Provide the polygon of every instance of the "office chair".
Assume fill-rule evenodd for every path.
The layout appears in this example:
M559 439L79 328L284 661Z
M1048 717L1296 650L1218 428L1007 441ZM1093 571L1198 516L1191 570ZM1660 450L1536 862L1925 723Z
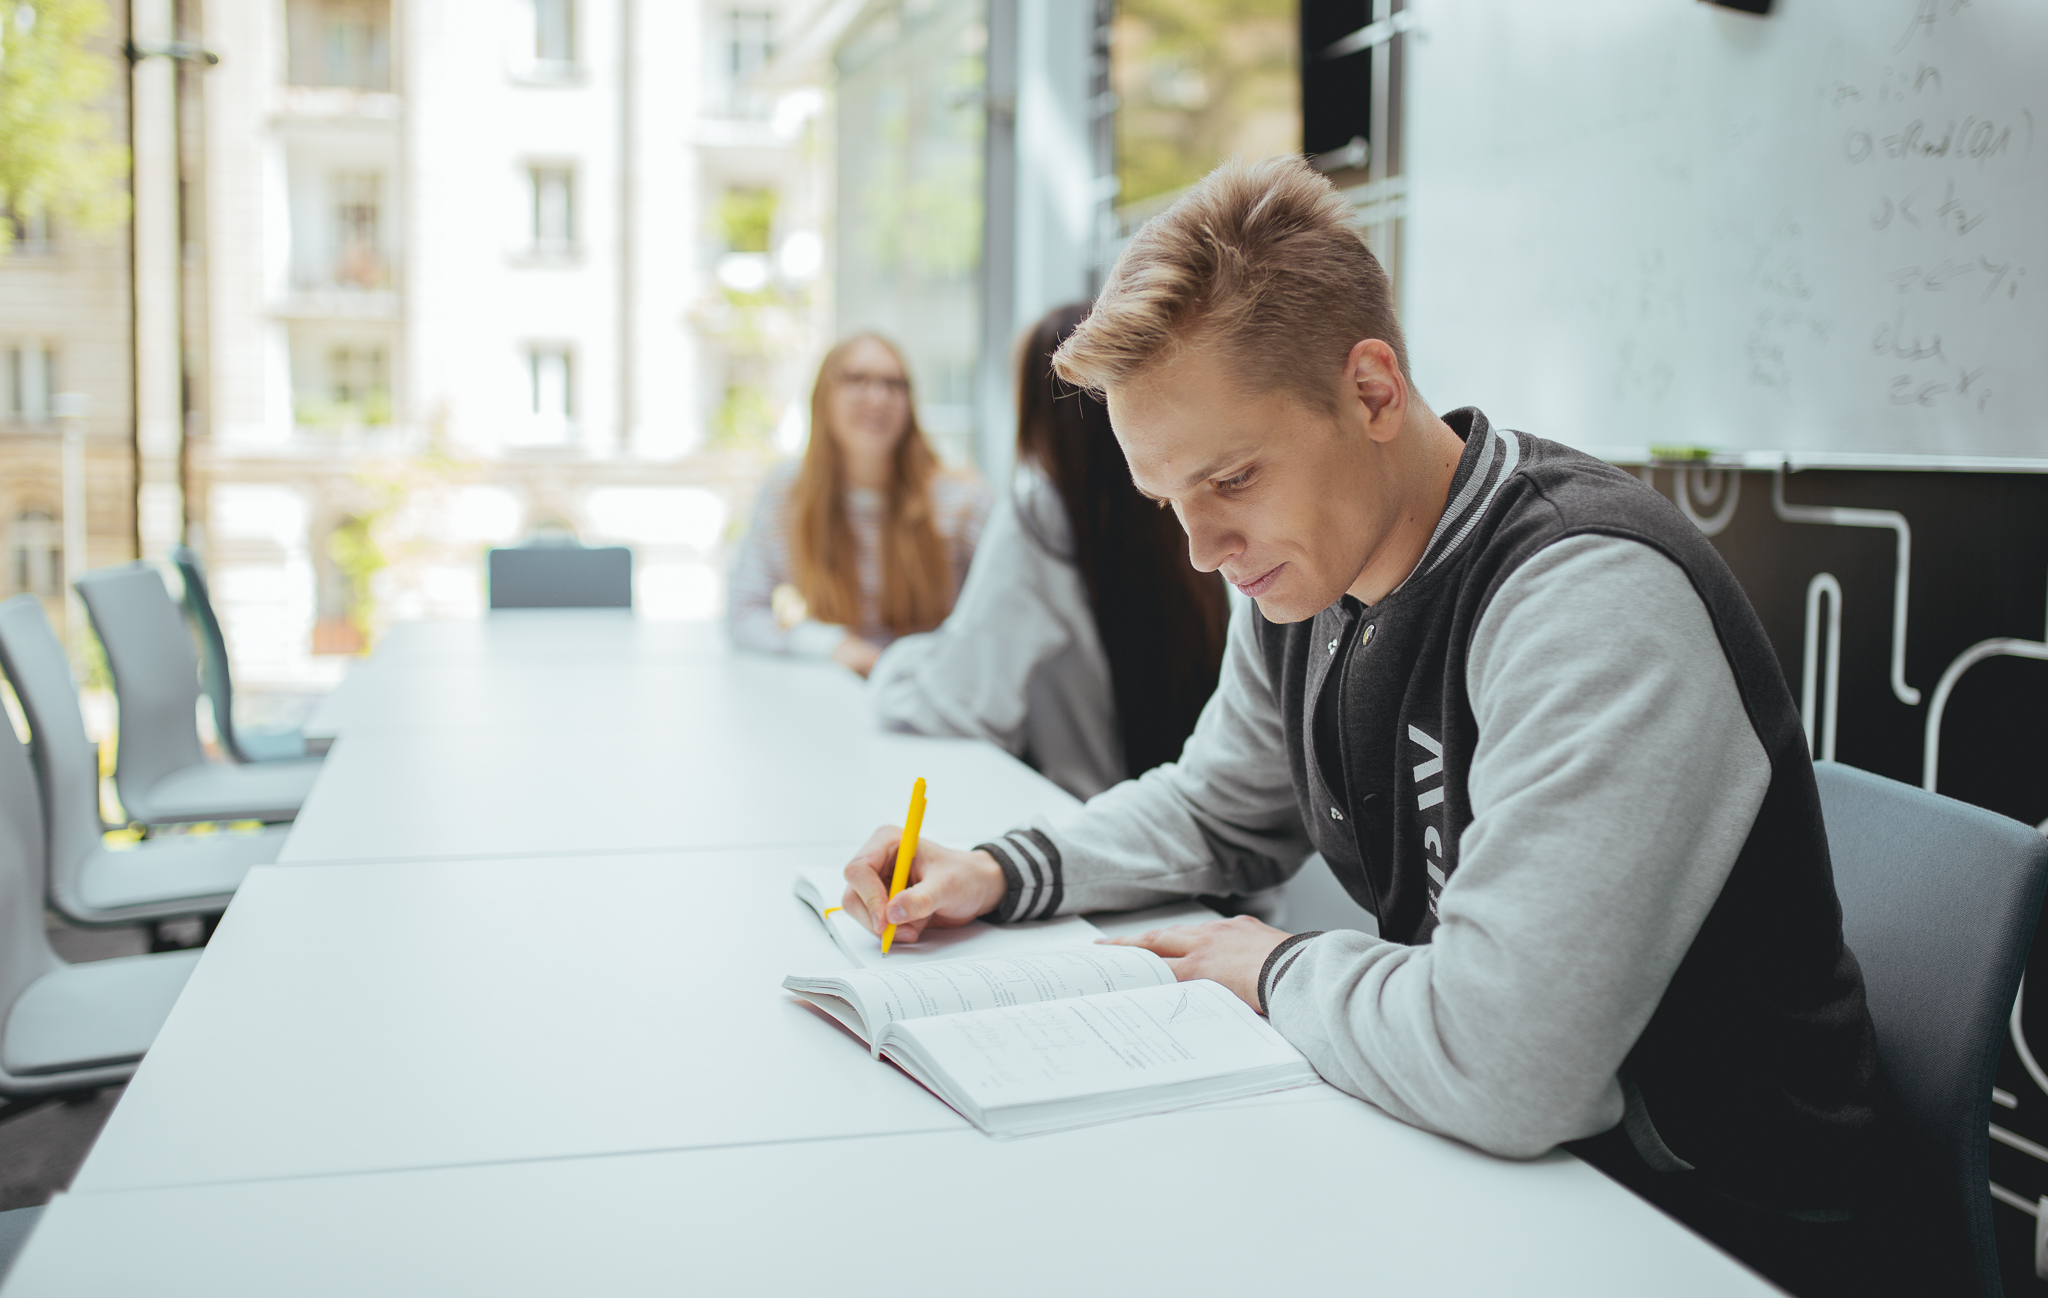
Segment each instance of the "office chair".
M625 547L586 547L571 545L529 545L488 551L488 588L490 609L571 608L632 608L632 551Z
M44 926L46 839L37 783L28 754L10 726L0 726L0 1007L4 1007L4 1028L0 1028L0 1098L30 1102L52 1095L84 1091L127 1080L154 1039L202 953L199 949L68 964L50 948Z
M106 847L99 811L97 753L85 733L71 674L60 644L35 597L23 595L0 604L0 663L20 699L32 733L30 749L40 789L47 843L50 905L66 918L85 927L122 925L222 912L249 868L274 862L289 830L274 827L255 834L225 833L148 838L123 851Z
M102 643L114 679L119 715L116 785L127 816L140 823L252 820L279 822L294 819L320 770L319 760L269 762L241 765L208 760L197 732L198 662L189 632L158 573L142 563L85 573L75 583Z
M1992 1225L1987 1135L1995 1070L2048 881L2048 839L2027 826L1992 812L1833 762L1814 763L1847 941L1862 967L1879 1058L1917 1166L1908 1170L1918 1221L1958 1292L2000 1298L2003 1293Z
M237 726L233 713L233 686L231 669L222 629L210 601L209 588L196 553L180 544L170 554L180 573L184 590L182 603L200 637L204 691L209 700L222 746L236 761L244 763L302 759L309 755L304 737L298 729L268 729Z

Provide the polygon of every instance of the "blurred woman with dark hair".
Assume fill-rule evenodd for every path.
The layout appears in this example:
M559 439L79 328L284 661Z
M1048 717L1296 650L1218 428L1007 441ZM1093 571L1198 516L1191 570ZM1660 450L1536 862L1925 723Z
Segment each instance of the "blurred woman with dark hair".
M1227 592L1220 575L1193 570L1176 516L1138 494L1102 403L1057 381L1049 357L1089 311L1076 304L1050 312L1027 336L1019 357L1018 475L988 528L957 606L938 631L900 638L876 663L869 686L880 720L894 728L926 734L980 737L995 742L1082 799L1178 756L1217 680L1227 621Z
M907 369L896 346L875 335L863 333L841 341L823 358L812 395L811 439L801 460L778 468L764 485L730 579L728 623L734 643L749 648L830 658L865 676L881 650L899 636L937 627L952 606L990 508L990 493L978 478L942 467L917 425Z

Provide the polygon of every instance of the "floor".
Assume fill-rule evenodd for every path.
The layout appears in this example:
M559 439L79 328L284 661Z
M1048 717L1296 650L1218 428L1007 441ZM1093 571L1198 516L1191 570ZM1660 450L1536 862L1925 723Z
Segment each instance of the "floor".
M48 1203L54 1194L67 1188L119 1099L122 1087L111 1087L74 1102L52 1102L0 1121L0 1211ZM149 948L147 933L140 929L90 930L71 928L51 919L48 932L53 947L67 960L78 962L145 953Z

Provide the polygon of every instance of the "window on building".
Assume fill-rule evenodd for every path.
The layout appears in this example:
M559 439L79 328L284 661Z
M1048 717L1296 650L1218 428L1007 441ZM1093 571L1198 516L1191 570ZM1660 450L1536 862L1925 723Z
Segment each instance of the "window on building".
M533 58L540 67L560 67L574 63L576 57L575 0L527 0L532 5L534 30Z
M381 222L382 176L375 172L335 173L331 179L334 262L331 279L339 287L366 290L389 288L388 269L383 255Z
M529 392L529 409L534 425L533 441L545 444L567 442L573 434L575 411L573 353L568 347L559 345L540 345L528 348L527 361Z
M385 91L390 90L390 0L289 0L287 15L288 73L291 85Z
M306 428L378 427L390 424L392 416L387 346L375 337L337 338L321 329L313 329L292 338L295 423Z
M64 577L60 526L48 511L36 509L24 510L14 519L9 529L10 568L14 592L53 597L62 594Z
M573 250L576 236L574 174L572 168L561 166L537 166L529 169L531 236L533 250L540 254L563 255Z
M12 422L41 424L52 416L52 396L58 390L57 357L54 349L47 344L31 342L10 345L5 352L6 412Z
M757 118L766 116L773 107L772 98L748 84L771 61L774 51L774 14L765 10L736 9L725 12L725 28L717 73L711 87L714 97L722 101L709 105L716 111L733 118Z
M336 407L354 413L355 421L365 424L383 424L389 422L388 380L384 350L379 346L344 345L331 348L328 355L328 385L331 399Z

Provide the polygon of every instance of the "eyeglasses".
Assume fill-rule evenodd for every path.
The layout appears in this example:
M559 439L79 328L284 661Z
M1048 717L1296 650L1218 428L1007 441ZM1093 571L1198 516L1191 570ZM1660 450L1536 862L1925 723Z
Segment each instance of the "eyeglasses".
M908 396L909 382L902 377L854 372L845 372L837 375L836 382L840 387L857 391L865 390L892 396Z

